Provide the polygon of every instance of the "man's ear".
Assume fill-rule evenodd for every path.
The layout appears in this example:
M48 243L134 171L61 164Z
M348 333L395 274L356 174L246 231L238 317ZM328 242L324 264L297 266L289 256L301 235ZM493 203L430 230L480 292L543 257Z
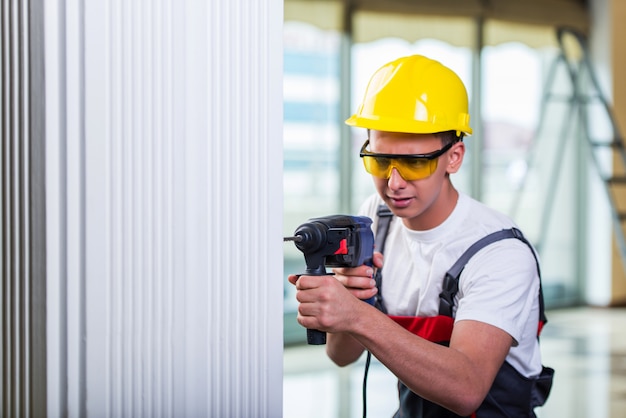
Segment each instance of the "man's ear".
M448 152L448 162L447 173L450 174L458 172L462 164L465 152L465 146L463 142L459 141L451 147L451 148Z

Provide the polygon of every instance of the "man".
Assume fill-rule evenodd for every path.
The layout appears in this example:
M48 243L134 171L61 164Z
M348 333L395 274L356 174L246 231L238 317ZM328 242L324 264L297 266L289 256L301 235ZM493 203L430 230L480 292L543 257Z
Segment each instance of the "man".
M365 202L360 213L380 222L376 209L384 202L394 215L385 242L385 255L375 253L374 266L382 271L382 286L377 289L372 267L334 269L335 276L289 276L297 288L298 320L304 327L328 332L327 355L340 366L355 362L366 349L399 378L400 407L396 416L426 417L485 416L534 416L533 408L544 401L550 384L541 392L537 390L545 378L551 383L551 374L544 376L537 335L543 309L538 264L530 245L519 239L503 239L485 246L469 259L458 282L458 291L452 293L448 337L442 341L412 329L407 323L425 319L436 332L444 323L430 320L442 317L442 283L446 272L472 244L491 233L516 227L510 219L455 189L449 176L460 169L465 154L464 135L470 133L467 92L457 74L438 62L415 54L396 60L382 67L373 75L359 110L345 123L368 130L361 154L366 170L371 174L378 193ZM362 301L381 292L385 313Z

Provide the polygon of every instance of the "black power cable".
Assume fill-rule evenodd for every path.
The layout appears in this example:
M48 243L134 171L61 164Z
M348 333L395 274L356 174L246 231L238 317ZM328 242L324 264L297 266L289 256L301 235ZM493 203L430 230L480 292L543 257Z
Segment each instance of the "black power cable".
M368 373L371 361L371 354L368 350L367 353L365 366L363 382L362 396L363 402L363 418L367 418L367 381Z

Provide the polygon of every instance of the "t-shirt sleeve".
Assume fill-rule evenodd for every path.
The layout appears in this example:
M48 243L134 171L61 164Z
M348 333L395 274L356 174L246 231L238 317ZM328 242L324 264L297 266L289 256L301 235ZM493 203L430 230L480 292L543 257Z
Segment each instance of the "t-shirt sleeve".
M469 261L461 275L457 297L457 304L456 321L467 320L474 320L486 323L499 328L510 334L515 341L514 346L521 339L530 318L530 314L537 299L540 283L535 259L529 247L522 242L514 239L507 239L490 245L482 249Z

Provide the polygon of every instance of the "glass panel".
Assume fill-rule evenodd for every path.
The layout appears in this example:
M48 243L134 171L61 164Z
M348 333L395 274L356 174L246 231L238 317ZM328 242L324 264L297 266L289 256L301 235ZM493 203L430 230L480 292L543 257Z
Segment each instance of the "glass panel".
M513 217L527 236L536 246L541 256L544 294L547 306L571 304L579 298L577 270L577 242L576 238L578 209L577 183L579 174L576 169L578 152L578 139L571 128L576 115L571 112L568 101L552 97L542 112L543 86L556 55L556 49L533 49L519 43L508 43L483 49L483 83L482 110L484 135L483 200L489 205ZM551 88L555 91L568 85L566 74L557 72Z

